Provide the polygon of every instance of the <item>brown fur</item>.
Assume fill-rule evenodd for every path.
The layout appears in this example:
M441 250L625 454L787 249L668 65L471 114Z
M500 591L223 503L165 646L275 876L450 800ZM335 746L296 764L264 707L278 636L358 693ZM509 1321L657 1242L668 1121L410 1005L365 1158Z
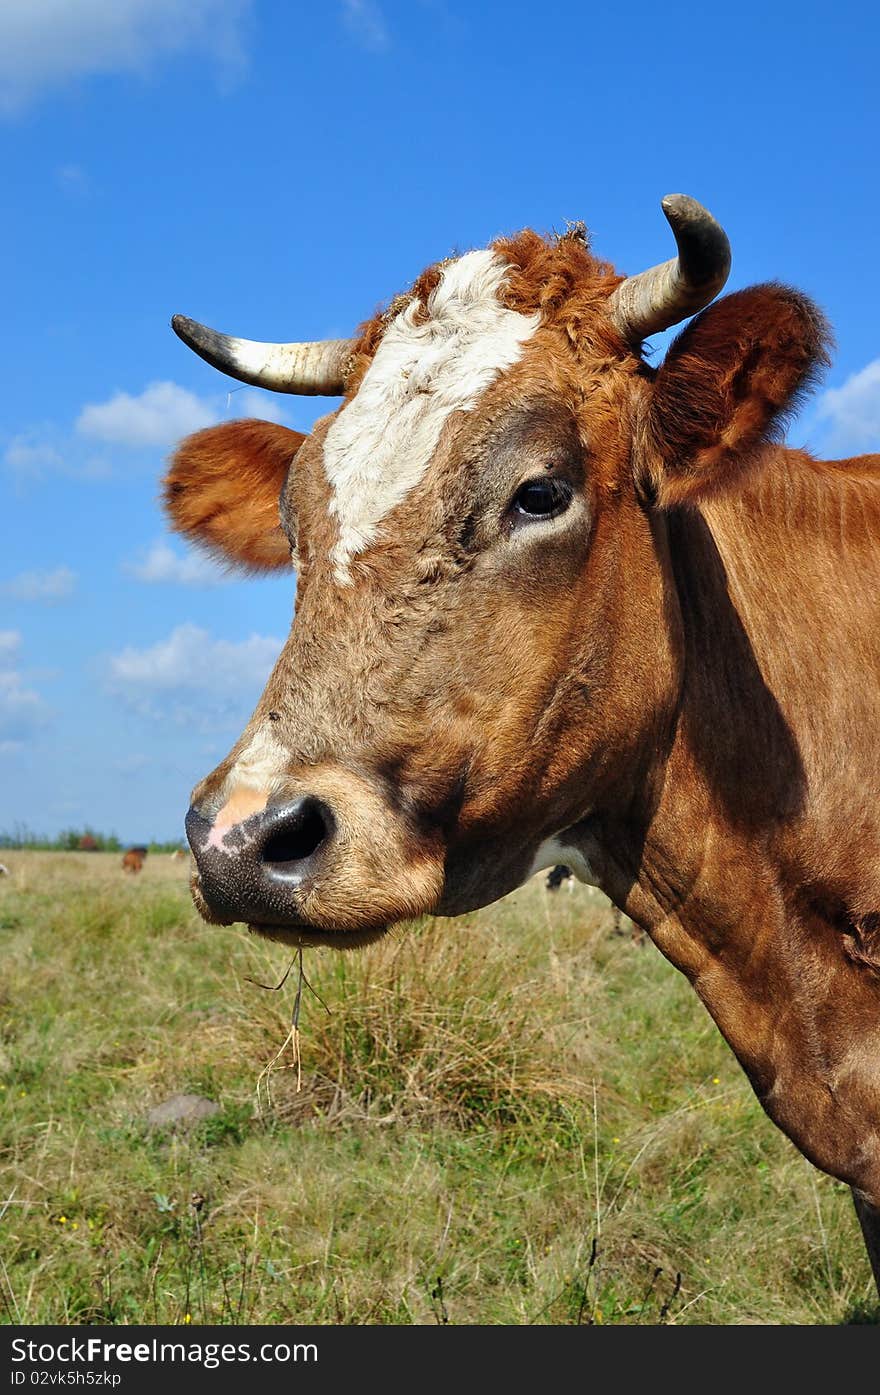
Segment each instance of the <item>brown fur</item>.
M131 849L126 851L122 859L121 866L123 871L130 874L135 874L140 872L144 865L144 855L139 849Z
M278 519L278 501L292 461L305 436L275 423L243 420L205 429L189 437L173 457L163 483L163 501L177 531L196 541L217 559L254 572L290 568L292 543L283 532Z
M658 503L665 506L691 502L736 484L735 477L753 462L756 448L776 431L828 360L829 329L814 305L805 296L780 285L756 286L724 298L695 318L673 342L657 375L648 417L641 473Z
M487 389L475 410L449 418L426 476L383 522L379 539L354 559L350 588L336 585L328 557L337 535L321 453L327 419L302 443L281 500L285 529L300 533L296 623L250 724L232 753L192 794L208 825L233 794L235 764L252 739L269 729L282 755L260 806L311 793L332 807L335 822L317 867L272 923L271 932L300 942L363 942L397 919L427 911L453 915L499 897L524 880L540 844L552 836L589 863L603 889L689 978L746 1071L766 1111L812 1162L854 1187L870 1253L880 1252L880 456L826 463L767 442L827 356L828 332L820 312L799 293L774 284L736 293L707 308L676 340L658 371L621 340L605 311L618 277L575 237L548 243L528 232L496 244L511 263L508 304L544 315L521 360ZM278 541L274 505L291 448L273 426L215 428L179 448L168 503L178 527L250 566L267 542L249 531L258 524ZM551 477L568 483L573 501L557 525L523 528L512 503L523 481ZM348 396L355 395L388 320L378 315L363 328ZM411 290L423 310L440 273L431 267ZM197 905L212 913L197 879Z

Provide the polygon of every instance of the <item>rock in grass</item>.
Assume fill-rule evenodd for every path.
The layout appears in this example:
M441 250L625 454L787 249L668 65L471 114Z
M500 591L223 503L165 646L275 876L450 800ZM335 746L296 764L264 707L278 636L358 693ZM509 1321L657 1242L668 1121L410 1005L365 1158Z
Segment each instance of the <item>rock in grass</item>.
M175 1127L188 1128L220 1112L221 1106L216 1102L199 1095L183 1093L174 1095L150 1109L146 1115L146 1123L151 1127Z

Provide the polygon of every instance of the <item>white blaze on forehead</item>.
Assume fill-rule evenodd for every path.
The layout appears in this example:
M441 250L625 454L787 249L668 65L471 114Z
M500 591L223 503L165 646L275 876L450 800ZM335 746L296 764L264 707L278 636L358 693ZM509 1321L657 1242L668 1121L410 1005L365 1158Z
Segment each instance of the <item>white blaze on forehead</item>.
M452 412L473 408L482 392L522 355L522 347L539 326L540 315L526 316L503 306L499 298L509 265L496 251L473 251L447 265L427 302L425 321L417 323L419 304L413 300L389 324L354 400L338 415L324 442L324 469L334 492L330 509L338 519L339 539L331 553L338 582L350 582L349 560L375 540L381 519L421 480L433 456L443 426Z

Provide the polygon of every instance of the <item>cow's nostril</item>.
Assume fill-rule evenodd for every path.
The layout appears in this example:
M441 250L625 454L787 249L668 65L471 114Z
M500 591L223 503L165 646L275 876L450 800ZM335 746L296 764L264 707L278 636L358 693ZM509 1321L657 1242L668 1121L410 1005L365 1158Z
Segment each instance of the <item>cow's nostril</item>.
M325 855L337 832L337 822L331 807L314 795L302 795L286 806L269 805L232 825L214 826L193 808L187 817L187 830L199 870L199 895L213 917L227 922L240 921L256 924L298 924L297 896L303 883L311 884L322 868Z
M315 797L307 796L278 812L259 853L260 860L268 869L282 872L300 870L303 862L312 856L333 833L335 825L330 808Z

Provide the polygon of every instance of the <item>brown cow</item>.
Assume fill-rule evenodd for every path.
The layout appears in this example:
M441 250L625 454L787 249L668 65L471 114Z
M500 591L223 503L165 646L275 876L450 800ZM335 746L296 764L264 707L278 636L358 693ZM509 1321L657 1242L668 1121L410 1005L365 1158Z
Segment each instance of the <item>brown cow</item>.
M147 849L141 846L129 848L124 854L121 864L123 871L133 875L138 873L142 870L147 853Z
M689 979L742 1064L766 1112L816 1166L851 1185L876 1278L880 1284L880 498L880 456L825 462L771 442L780 422L827 360L828 327L804 295L776 283L747 288L710 304L728 274L725 234L695 201L674 195L663 202L678 245L678 259L626 280L592 256L579 230L547 241L528 231L430 268L352 341L279 346L229 339L178 317L174 328L202 355L234 376L284 391L339 393L345 400L306 437L269 422L231 422L196 434L179 447L164 485L175 527L222 557L254 570L297 566L296 622L251 721L227 758L194 790L187 828L197 865L192 894L206 920L248 924L289 944L361 945L417 913L455 915L503 895L540 869L562 863L603 890ZM655 368L643 357L643 339L703 308Z

